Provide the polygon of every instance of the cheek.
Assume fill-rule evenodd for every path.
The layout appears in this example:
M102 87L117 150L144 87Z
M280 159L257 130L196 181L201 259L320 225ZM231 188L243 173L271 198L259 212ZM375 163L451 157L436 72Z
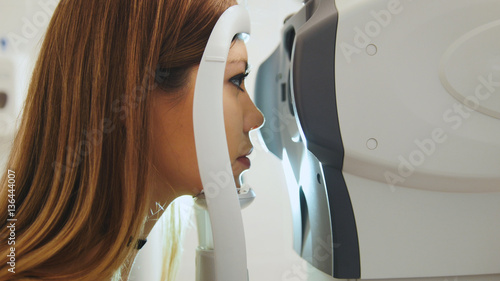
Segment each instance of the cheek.
M159 102L153 107L151 119L151 145L153 161L158 176L165 185L159 189L171 190L170 188L166 189L164 187L171 187L179 194L189 194L193 195L201 190L201 181L199 177L192 125L192 116L190 108L182 105L178 105L172 109L166 110L167 106Z
M243 127L243 110L238 99L238 93L234 93L234 90L225 92L224 99L224 117L227 142L231 160L235 160L241 153L239 147L244 140Z

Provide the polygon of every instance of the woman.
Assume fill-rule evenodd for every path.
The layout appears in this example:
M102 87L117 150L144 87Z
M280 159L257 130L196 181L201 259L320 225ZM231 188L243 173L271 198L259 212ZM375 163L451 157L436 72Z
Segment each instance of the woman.
M141 0L87 1L62 0L52 17L33 75L19 132L7 166L9 170L0 183L3 198L7 198L9 181L15 174L15 245L2 242L0 280L108 280L121 275L125 281L141 240L147 237L156 220L147 216L151 213L162 214L156 206L166 206L179 195L197 195L202 188L197 166L192 125L192 101L198 65L212 29L221 14L235 2L231 0L165 0L145 1ZM250 100L243 83L247 73L247 54L243 42L235 40L230 50L224 84L224 112L227 140L235 178L250 165L245 157L252 150L247 132L262 125L263 117ZM3 242L11 235L7 200L0 200L2 226L0 233ZM15 255L15 270L8 264L13 247Z

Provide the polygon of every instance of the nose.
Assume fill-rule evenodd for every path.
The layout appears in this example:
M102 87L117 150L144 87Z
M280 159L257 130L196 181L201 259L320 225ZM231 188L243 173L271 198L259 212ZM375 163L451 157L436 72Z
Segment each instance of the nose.
M265 120L263 115L262 113L255 105L248 95L247 94L248 101L248 105L244 128L245 132L248 132L252 130L259 129L263 125Z

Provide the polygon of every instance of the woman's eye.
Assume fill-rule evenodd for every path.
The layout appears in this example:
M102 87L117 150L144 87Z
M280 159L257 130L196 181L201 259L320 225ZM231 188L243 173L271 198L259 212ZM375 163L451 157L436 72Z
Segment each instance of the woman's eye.
M250 73L246 72L237 75L231 78L230 77L230 82L234 84L240 91L244 92L244 90L242 87L243 83L245 79L249 74Z

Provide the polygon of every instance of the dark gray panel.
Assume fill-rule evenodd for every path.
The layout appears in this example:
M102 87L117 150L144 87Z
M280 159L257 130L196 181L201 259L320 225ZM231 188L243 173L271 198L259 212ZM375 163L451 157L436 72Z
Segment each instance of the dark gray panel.
M333 246L333 274L335 278L349 279L360 278L361 274L358 238L355 219L347 187L342 174L344 152L337 112L335 81L335 57L336 35L338 20L338 14L333 0L324 0L322 1L309 1L306 6L307 21L297 31L292 58L293 88L293 103L306 140L308 150L314 154L322 164L330 209Z
M274 52L258 69L255 90L255 101L256 105L262 112L265 117L265 121L264 126L259 130L268 149L274 154L281 159L283 150L281 138L281 133L278 129L280 125L279 115L275 113L280 101L278 82L276 77L279 72L280 53L278 47Z

